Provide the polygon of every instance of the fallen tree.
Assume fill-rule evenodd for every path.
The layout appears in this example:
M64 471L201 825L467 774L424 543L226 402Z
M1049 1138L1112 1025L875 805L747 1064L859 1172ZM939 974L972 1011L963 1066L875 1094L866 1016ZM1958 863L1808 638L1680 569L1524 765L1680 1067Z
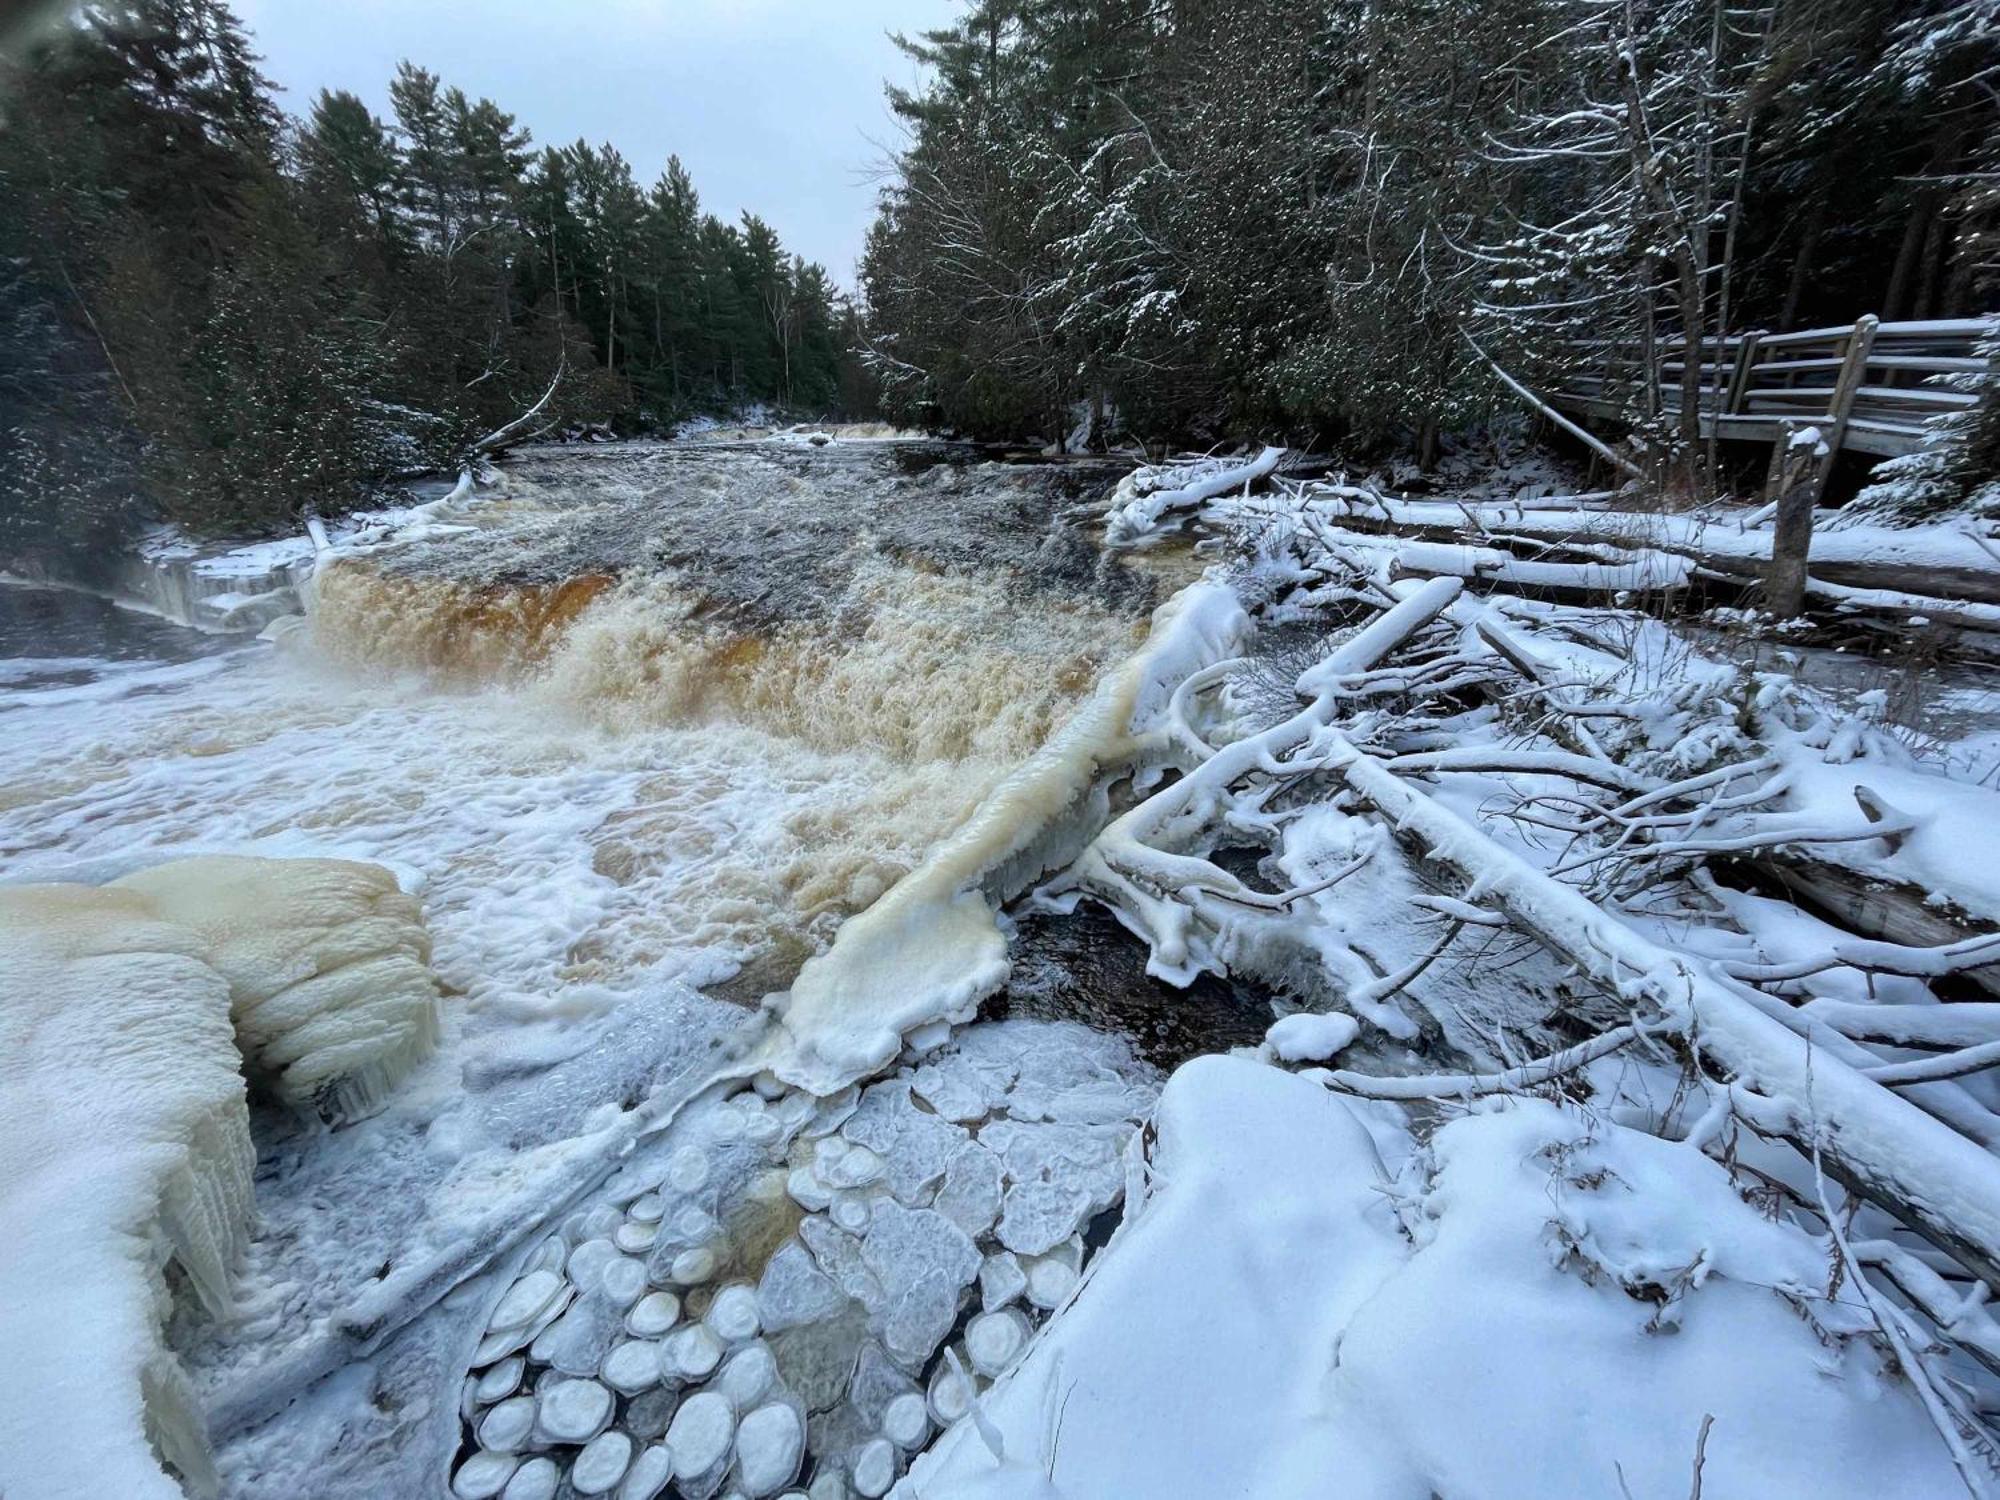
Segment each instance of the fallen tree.
M1960 1004L1963 988L2000 981L2000 936L1982 916L1938 904L1937 854L2000 823L2000 796L1960 786L1933 811L1924 783L1870 725L1777 675L1705 660L1658 622L1627 612L1526 603L1500 581L1476 595L1459 576L1415 577L1401 545L1371 545L1290 491L1233 508L1228 527L1244 553L1237 588L1266 625L1332 627L1310 651L1224 660L1184 681L1169 703L1177 779L1138 798L1037 895L1046 904L1100 903L1149 946L1151 972L1180 985L1203 973L1251 975L1362 1023L1331 1045L1376 1059L1311 1073L1329 1088L1393 1102L1603 1089L1620 1066L1678 1074L1679 1138L1734 1165L1740 1132L1793 1148L1792 1169L1738 1167L1747 1192L1776 1194L1883 1310L1882 1337L1985 1454L1992 1450L1947 1362L1954 1353L1993 1364L2000 1331L1980 1305L2000 1282L2000 1004ZM1473 955L1525 940L1562 978L1554 1009L1514 1037L1492 1030L1464 1068L1436 1068L1445 991L1493 988ZM1855 1195L1837 1211L1808 1186L1821 1171ZM1812 892L1807 912L1757 892ZM1716 880L1731 868L1756 872L1749 889ZM2000 894L1980 887L1971 907L1990 911Z

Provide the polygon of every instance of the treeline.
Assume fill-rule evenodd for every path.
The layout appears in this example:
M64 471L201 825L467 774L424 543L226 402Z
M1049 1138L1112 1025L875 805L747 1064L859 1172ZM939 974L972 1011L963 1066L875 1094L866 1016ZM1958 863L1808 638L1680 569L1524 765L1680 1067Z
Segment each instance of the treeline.
M281 114L244 30L220 0L100 0L7 43L0 65L0 281L0 522L17 546L54 538L86 546L93 527L127 521L136 497L167 516L201 529L239 528L347 506L378 481L449 461L472 438L515 418L563 376L537 426L589 421L632 432L756 401L814 414L867 405L866 379L846 354L860 339L856 313L819 267L790 254L755 214L732 226L705 212L678 159L646 190L613 147L536 147L510 114L406 63L390 86L393 119L381 121L352 93L321 93L302 120Z
M1991 0L1120 0L976 0L957 24L903 44L935 70L926 88L891 96L909 134L863 263L875 361L890 414L994 435L1062 437L1088 421L1147 437L1283 436L1328 446L1407 442L1430 457L1442 432L1473 422L1507 396L1493 365L1530 383L1549 379L1587 343L1641 348L1672 333L1956 315L1994 306L2000 267L2000 55ZM1632 414L1662 450L1692 446L1657 404Z

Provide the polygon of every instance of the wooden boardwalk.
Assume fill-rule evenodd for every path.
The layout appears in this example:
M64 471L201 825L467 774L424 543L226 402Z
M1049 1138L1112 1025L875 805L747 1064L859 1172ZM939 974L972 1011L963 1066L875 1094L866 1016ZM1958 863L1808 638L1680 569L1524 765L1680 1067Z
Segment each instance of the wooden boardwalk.
M1853 325L1785 333L1752 332L1698 341L1703 397L1698 415L1703 436L1778 444L1813 426L1832 452L1848 449L1883 457L1909 453L1922 443L1930 417L1974 405L1977 396L1924 384L1933 375L1977 372L1986 366L1975 346L1994 330L1994 320L1981 318L1885 323L1869 315ZM1639 361L1634 350L1604 345L1600 369L1575 373L1561 390L1544 393L1550 404L1575 414L1616 421L1629 418ZM1659 345L1658 407L1668 415L1679 412L1682 378L1689 355L1684 340L1668 340Z

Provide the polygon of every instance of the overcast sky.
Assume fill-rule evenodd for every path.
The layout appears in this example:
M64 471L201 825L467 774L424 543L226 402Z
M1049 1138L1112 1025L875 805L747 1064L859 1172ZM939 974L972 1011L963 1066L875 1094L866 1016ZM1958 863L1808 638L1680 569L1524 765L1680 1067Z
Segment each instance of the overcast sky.
M955 0L426 0L235 0L289 112L305 114L321 87L352 90L387 118L387 82L405 56L474 96L487 95L532 131L537 143L610 142L630 161L642 187L649 186L672 153L686 163L706 209L732 221L746 208L770 221L788 249L824 264L841 284L851 286L875 192L866 174L896 131L881 94L885 79L909 87L917 73L886 36L944 25L959 11Z

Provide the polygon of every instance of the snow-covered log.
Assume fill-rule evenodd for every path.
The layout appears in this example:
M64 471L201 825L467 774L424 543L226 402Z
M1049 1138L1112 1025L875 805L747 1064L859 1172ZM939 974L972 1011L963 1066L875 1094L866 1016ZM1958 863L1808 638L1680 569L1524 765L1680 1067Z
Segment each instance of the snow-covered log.
M1646 587L1679 587L1700 578L1732 586L1754 586L1770 565L1772 534L1733 518L1506 503L1404 499L1346 483L1288 486L1280 500L1256 502L1315 525L1328 543L1394 552L1406 573L1444 573L1552 591L1605 592ZM1913 615L1968 632L2000 633L2000 563L1980 536L1938 528L1916 530L1858 526L1822 530L1815 538L1806 598L1828 612L1905 624ZM1224 521L1242 506L1224 493L1205 504Z
M1310 700L1299 712L1268 729L1225 746L1176 781L1140 802L1109 824L1046 893L1053 898L1078 890L1098 898L1150 944L1149 972L1184 985L1197 973L1222 967L1212 949L1214 923L1202 923L1187 893L1201 891L1232 901L1269 906L1269 898L1190 850L1205 841L1228 810L1233 787L1249 774L1278 770L1280 758L1302 749L1324 731L1353 678L1369 670L1441 616L1462 591L1456 578L1437 578L1383 612L1299 678L1296 691Z
M1131 544L1155 531L1163 517L1173 512L1192 509L1217 496L1249 488L1272 473L1288 450L1268 445L1252 458L1242 462L1201 460L1194 463L1138 470L1121 481L1114 494L1106 525L1106 541L1114 546Z
M1633 1006L1653 1011L1734 1080L1735 1107L1754 1129L1818 1149L1840 1178L1957 1256L1988 1283L2000 1289L2000 1160L1766 1012L1698 958L1667 952L1569 886L1536 869L1329 728L1320 739L1324 767L1380 812L1423 859L1450 868L1468 883L1467 898L1503 910L1520 926Z

